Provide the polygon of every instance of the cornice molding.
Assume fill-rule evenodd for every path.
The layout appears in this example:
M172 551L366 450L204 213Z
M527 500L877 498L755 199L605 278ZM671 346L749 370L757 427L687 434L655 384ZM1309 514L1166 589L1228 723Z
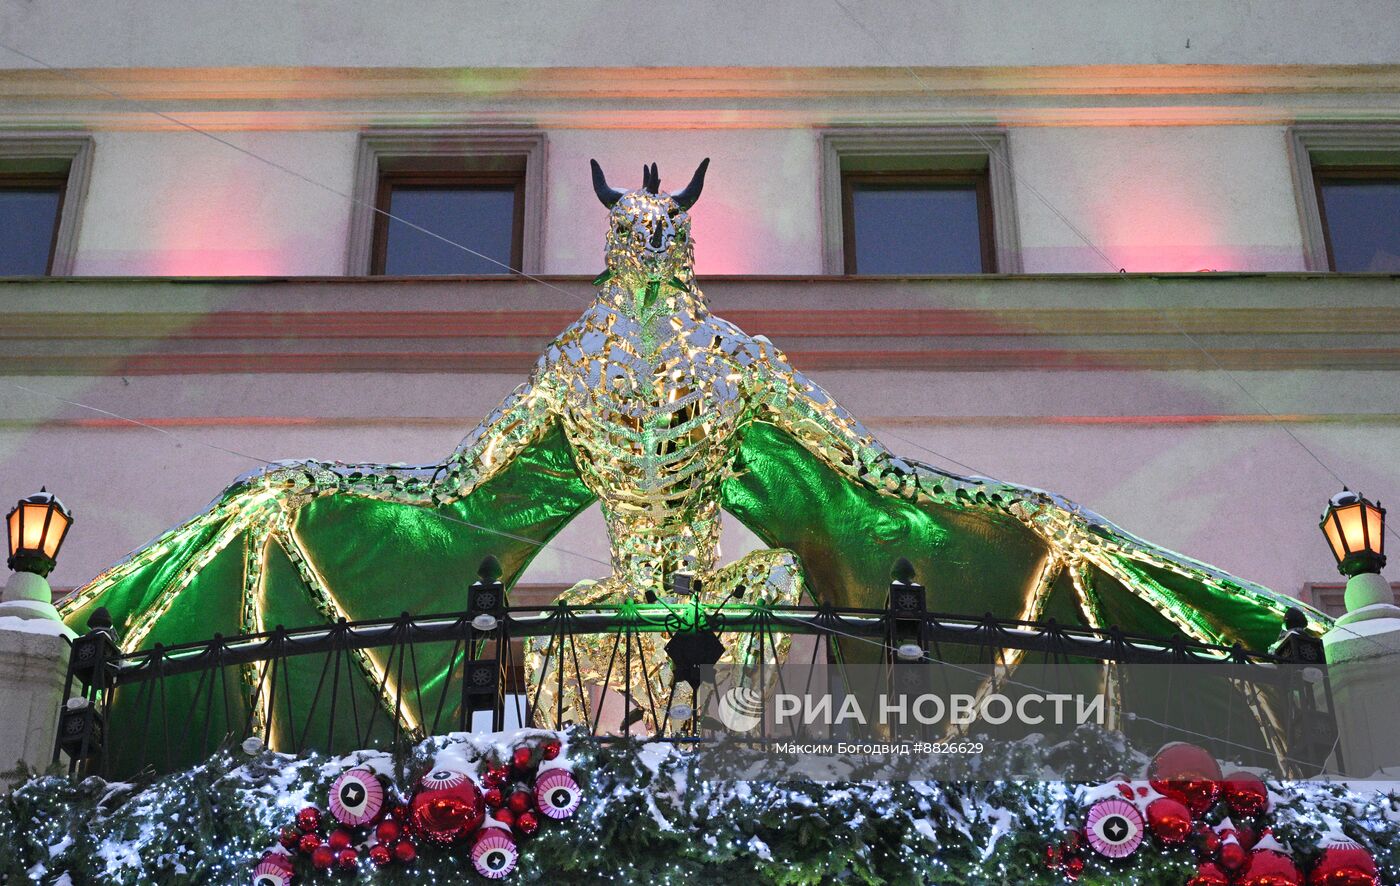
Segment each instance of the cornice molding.
M125 98L144 101L347 100L423 97L618 99L813 98L918 95L1099 95L1367 93L1400 91L1400 65L1086 65L1078 66L951 67L890 67L338 68L261 67L211 68L81 68L57 72L35 69L0 70L0 99L114 99L82 81L108 88Z
M734 277L701 280L715 310L751 333L769 335L800 367L813 369L1066 370L1343 369L1400 370L1400 310L1394 300L1400 278L1384 275L1212 274L946 278ZM35 279L0 282L0 337L6 353L0 373L12 375L104 375L413 372L430 373L527 372L550 339L576 317L588 299L587 278L557 277L550 288L512 279L331 278L308 280Z
M63 71L0 70L0 127L26 128L79 125L95 129L158 131L182 128L150 112L154 107L191 126L216 130L338 130L368 127L488 125L578 129L639 128L791 128L852 125L925 125L1104 126L1272 124L1299 121L1382 121L1396 118L1400 65L1352 66L1111 65L1107 66L985 67L906 68L373 68L110 68Z

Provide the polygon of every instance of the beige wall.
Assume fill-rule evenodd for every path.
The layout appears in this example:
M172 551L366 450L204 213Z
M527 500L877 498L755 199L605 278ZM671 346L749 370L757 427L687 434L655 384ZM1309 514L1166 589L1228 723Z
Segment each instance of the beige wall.
M71 74L66 77L0 48L0 132L84 130L97 142L75 263L77 275L338 275L344 272L357 134L369 127L529 127L547 133L544 272L589 275L598 272L604 216L587 183L587 159L599 158L617 185L635 186L640 163L658 161L666 187L683 182L703 155L714 161L694 216L702 274L811 275L822 270L818 130L833 126L1006 126L1025 272L1299 271L1303 249L1286 132L1295 121L1400 122L1400 21L1391 2L1293 3L841 2L887 46L875 43L830 0L686 3L415 3L392 15L384 3L108 3L72 10L50 1L0 5L0 40ZM1065 284L1043 303L1012 281L918 284L904 306L1005 311L1005 329L953 339L932 333L899 346L911 352L1045 350L1045 361L1008 359L997 372L954 361L913 370L841 364L818 352L886 347L863 337L777 342L817 361L813 373L900 452L940 463L924 446L998 477L1061 491L1147 537L1288 592L1334 575L1313 521L1337 483L1224 375L1165 323L1074 327L1073 310L1185 308L1199 335L1308 444L1358 488L1384 497L1399 486L1400 390L1394 279L1374 280L1360 297L1315 278L1284 277L1288 299L1273 298L1274 279L1243 288L1206 278L1165 290L1149 279L1106 294L1107 282ZM48 482L79 514L54 584L74 585L203 504L254 461L211 446L267 458L313 455L360 460L428 460L444 454L523 374L492 371L489 352L464 371L126 372L126 356L157 358L174 348L284 356L348 346L320 341L229 342L167 328L113 346L90 318L88 339L37 340L17 325L0 341L0 494L17 495ZM775 289L759 281L728 281L726 309L771 310L773 318L869 307L869 291L840 282L790 280ZM264 283L231 300L251 311L383 310L417 295L338 284ZM1212 335L1213 312L1246 305L1262 312L1332 304L1360 313L1336 329L1293 330L1277 320L1268 340ZM160 285L69 294L69 283L21 292L28 310L165 311L170 296ZM599 573L605 549L598 521L565 532L528 578L561 583ZM577 310L534 285L463 290L462 304ZM161 425L167 434L139 428L14 387L17 383ZM1031 341L1038 322L1015 312L1032 304L1062 312L1053 342ZM1093 362L1104 349L1143 347L1168 353L1138 366ZM462 349L459 340L367 342L363 348ZM178 303L193 314L229 306L222 289ZM93 360L60 376L41 359L49 353ZM459 303L451 292L424 301L437 311ZM731 556L753 540L727 541Z
M1294 1L1258 0L1230 3L1087 0L988 0L972 4L957 0L840 0L775 0L758 6L743 0L713 0L703 3L584 0L541 0L537 2L421 0L396 6L393 15L379 2L239 3L126 0L93 5L78 16L57 0L43 0L0 7L0 35L56 65L77 67L265 65L368 66L888 65L893 64L964 66L1149 63L1372 64L1400 62L1400 23L1389 0ZM882 42L878 44L842 11L842 7ZM23 66L15 60L0 58L0 64Z
M1016 201L1024 272L1100 272L1123 267L1136 272L1215 270L1286 271L1303 269L1303 248L1284 126L1014 128L1010 154L1016 171ZM192 132L103 132L98 135L74 273L82 275L332 275L344 273L352 184L355 132L230 132L219 136L314 179L320 188ZM805 128L685 131L559 129L548 134L543 270L547 273L592 274L600 269L605 216L588 183L588 159L597 158L619 186L636 186L642 161L658 161L665 186L681 187L702 157L713 158L704 198L694 214L698 269L707 274L819 274L822 267L817 133Z

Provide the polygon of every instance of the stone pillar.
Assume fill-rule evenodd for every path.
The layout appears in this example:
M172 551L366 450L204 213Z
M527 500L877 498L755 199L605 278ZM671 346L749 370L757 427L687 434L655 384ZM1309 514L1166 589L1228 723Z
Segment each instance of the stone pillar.
M1339 746L1346 775L1364 778L1382 771L1390 778L1400 776L1400 675L1400 611L1388 582L1378 573L1363 573L1348 580L1345 599L1348 611L1323 638L1339 731Z
M0 595L0 778L0 791L14 787L16 769L21 763L33 769L44 769L51 763L69 658L70 640L75 634L63 624L51 602L49 585L44 578L30 573L15 572Z

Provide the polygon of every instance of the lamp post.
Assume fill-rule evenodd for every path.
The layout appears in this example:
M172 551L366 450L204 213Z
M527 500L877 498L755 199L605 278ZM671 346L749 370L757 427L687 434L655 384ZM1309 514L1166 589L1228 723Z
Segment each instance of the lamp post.
M0 595L0 615L59 620L59 615L52 603L52 590L46 578L55 565L57 555L73 521L72 514L57 497L41 488L40 492L20 500L8 514L6 520L8 539L8 566L13 572Z
M1396 606L1392 588L1379 572L1386 562L1384 549L1385 509L1356 493L1346 489L1331 498L1319 524L1341 573L1347 577L1345 603L1347 611L1322 638L1328 669L1337 728L1337 761L1345 761L1345 774L1367 776L1380 772L1391 778L1400 777L1400 745L1394 738L1400 731L1400 682L1393 677L1400 664L1400 606Z
M1338 571L1348 577L1345 594L1346 614L1339 619L1339 624L1381 617L1400 617L1400 607L1396 607L1392 590L1380 572L1386 561L1384 550L1385 509L1357 493L1346 489L1331 498L1319 525L1337 562Z

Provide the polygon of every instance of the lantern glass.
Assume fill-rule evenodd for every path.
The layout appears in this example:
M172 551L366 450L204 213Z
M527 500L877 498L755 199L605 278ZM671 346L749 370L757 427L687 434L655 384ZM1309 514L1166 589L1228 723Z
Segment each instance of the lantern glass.
M1320 524L1342 574L1353 575L1365 572L1378 572L1385 563L1384 548L1384 509L1353 492L1345 491L1332 498Z
M22 509L17 507L8 514L8 531L9 555L13 558L20 540L21 533L20 524L22 513Z
M71 515L57 498L41 490L40 493L20 501L8 515L7 522L9 549L9 566L14 569L45 575L52 569L58 552L72 522Z

